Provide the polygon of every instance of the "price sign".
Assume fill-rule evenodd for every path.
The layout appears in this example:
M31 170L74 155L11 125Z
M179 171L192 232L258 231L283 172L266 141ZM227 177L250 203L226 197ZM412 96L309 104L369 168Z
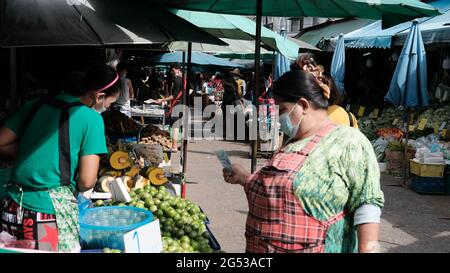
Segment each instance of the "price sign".
M376 118L374 119L378 118L379 114L379 109L377 108L376 107L372 113L372 118Z
M397 117L396 120L395 118L392 124L393 126L394 124L394 126L398 124L399 120Z
M361 117L363 116L365 111L365 107L361 106L360 107L358 112L358 116Z
M427 123L427 119L421 119L419 122L418 126L418 130L423 131Z
M411 132L414 132L415 130L415 125L409 125L408 129L410 133Z
M124 237L125 253L160 253L163 249L161 235L159 220L155 220L155 221L140 227L125 234Z

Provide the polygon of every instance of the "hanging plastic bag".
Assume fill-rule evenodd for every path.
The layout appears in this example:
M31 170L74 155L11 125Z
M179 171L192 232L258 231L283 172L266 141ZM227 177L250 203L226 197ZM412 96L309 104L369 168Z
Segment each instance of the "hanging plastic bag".
M382 162L384 159L385 155L385 151L389 143L389 141L382 137L381 137L374 141L372 145L374 149L377 159L378 162Z
M92 201L83 196L81 193L79 193L77 199L79 214L80 216L83 215L85 211L89 208L93 207Z

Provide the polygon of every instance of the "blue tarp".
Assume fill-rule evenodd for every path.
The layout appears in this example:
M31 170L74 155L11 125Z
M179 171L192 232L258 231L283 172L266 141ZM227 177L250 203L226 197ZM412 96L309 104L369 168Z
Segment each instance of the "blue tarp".
M244 66L233 62L207 54L199 52L192 52L192 56L191 60L192 64L211 66L237 67L244 67ZM173 52L171 53L167 53L151 57L150 62L154 64L160 64L183 63L183 52ZM185 55L185 62L187 59L187 52Z
M385 98L388 101L397 106L413 107L418 106L427 106L429 103L429 99L427 89L427 72L426 53L418 23L416 20L412 25L399 59L391 82L389 90Z
M279 79L282 75L290 70L290 63L289 59L285 56L278 52L276 52L275 60L274 79L275 81ZM282 37L286 37L284 30L280 34Z
M398 45L403 45L411 27L411 22L406 22L383 30L381 19L369 25L352 32L345 35L345 46L351 48L390 48L393 44ZM441 12L445 12L444 14L432 18L426 17L418 19L424 40L424 44L443 42L450 40L450 26L445 26L446 22L450 24L450 1L446 0L439 0L428 3L433 7L438 8Z
M345 74L345 52L344 39L343 35L340 35L338 42L333 55L331 66L331 76L332 76L339 91L341 95L345 94L344 82Z

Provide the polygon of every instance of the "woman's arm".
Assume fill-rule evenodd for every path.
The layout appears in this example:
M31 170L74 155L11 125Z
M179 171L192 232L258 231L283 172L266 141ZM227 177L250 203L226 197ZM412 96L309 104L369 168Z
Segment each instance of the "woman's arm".
M129 87L130 85L129 92L129 97L130 99L134 99L134 92L133 85L131 80L129 80Z
M168 101L172 101L174 98L174 96L172 95L170 96L162 99L158 99L157 102L158 103L166 102Z
M98 170L99 166L100 158L98 155L86 155L80 157L79 168L78 191L83 192L89 190L94 187L97 181Z
M381 224L375 223L366 223L357 226L358 239L359 245L358 244L359 253L378 253L380 252L380 248L378 240L379 240L379 225Z
M17 135L11 130L9 128L5 127L1 127L0 130L0 155L11 159L15 159L16 158L19 146L17 141L18 141Z
M224 179L227 183L234 184L239 184L243 186L250 176L251 174L248 170L241 165L239 164L233 164L231 170L225 169L223 169L223 173Z
M1 127L0 130L0 147L2 147L7 146L16 142L17 140L17 135L10 129L6 127Z

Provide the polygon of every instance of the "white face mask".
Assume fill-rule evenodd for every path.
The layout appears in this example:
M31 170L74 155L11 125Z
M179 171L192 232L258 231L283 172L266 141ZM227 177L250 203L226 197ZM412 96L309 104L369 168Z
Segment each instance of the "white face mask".
M289 137L289 140L293 138L297 135L301 123L304 117L304 115L300 118L299 122L296 126L292 126L292 124L289 114L298 106L300 105L296 104L288 113L283 113L285 114L280 115L279 119L280 125L280 130Z
M94 106L91 108L97 112L97 113L101 114L107 110L107 108L105 106L105 98L103 98L102 103L102 108L100 109L95 108L95 106Z

